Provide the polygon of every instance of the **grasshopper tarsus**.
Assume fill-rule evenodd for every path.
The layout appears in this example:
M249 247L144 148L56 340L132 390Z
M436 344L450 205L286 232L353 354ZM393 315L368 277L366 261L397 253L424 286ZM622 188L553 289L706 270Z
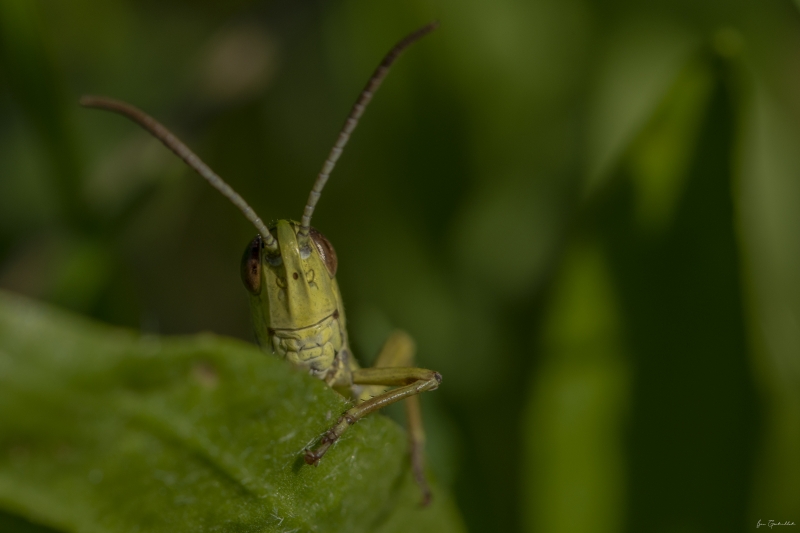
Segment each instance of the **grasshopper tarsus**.
M313 466L317 467L322 456L319 456L315 453L310 450L306 450L304 454L304 460L307 465Z

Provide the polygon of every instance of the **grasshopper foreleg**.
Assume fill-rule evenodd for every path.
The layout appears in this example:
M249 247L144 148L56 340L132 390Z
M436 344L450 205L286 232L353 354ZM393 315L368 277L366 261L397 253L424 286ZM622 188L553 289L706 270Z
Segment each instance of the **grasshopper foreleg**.
M305 463L316 465L332 444L351 426L366 415L398 401L406 399L408 429L411 461L413 474L423 493L422 505L427 505L432 497L424 475L423 451L425 438L422 422L418 395L423 392L435 390L443 379L439 373L430 370L397 365L407 365L412 362L414 351L413 341L404 332L395 332L386 342L373 368L354 370L352 376L352 383L356 385L368 385L360 398L365 400L344 413L333 427L324 434L315 449L305 451ZM375 394L372 398L363 399L370 394ZM398 387L387 391L385 387Z

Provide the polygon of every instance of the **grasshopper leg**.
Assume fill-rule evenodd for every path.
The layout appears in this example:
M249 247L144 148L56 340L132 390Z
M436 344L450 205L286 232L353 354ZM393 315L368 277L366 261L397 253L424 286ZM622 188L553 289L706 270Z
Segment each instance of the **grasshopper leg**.
M343 433L349 427L366 415L405 398L408 427L410 455L414 477L423 494L422 504L426 505L430 502L431 494L424 475L424 458L423 454L425 437L421 416L419 398L420 393L436 389L441 381L441 375L433 371L408 366L413 362L414 348L413 342L407 334L398 331L392 334L386 342L373 368L355 370L352 376L354 385L366 385L358 398L363 401L343 414L334 426L323 435L315 450L306 450L305 461L309 464L317 464L326 451ZM389 386L396 389L387 390Z
M409 440L409 454L414 477L423 494L422 505L427 506L431 499L431 493L424 474L424 451L426 438L421 413L420 400L419 396L411 396L405 399L407 428ZM398 330L388 337L374 364L374 368L397 367L413 367L416 348L413 339L404 332ZM361 400L384 393L388 388L384 387L368 386L362 391Z
M329 447L352 425L365 416L398 401L412 397L426 391L436 390L441 381L441 375L436 372L424 369L414 368L391 368L383 369L371 368L358 370L354 374L354 383L377 385L396 385L402 382L412 381L410 384L393 389L363 402L346 411L339 419L336 424L325 433L316 449L306 451L305 459L308 464L317 464ZM359 381L358 376L363 373L370 373L363 377L369 381ZM377 381L377 377L386 377L389 382ZM373 371L385 371L389 372L373 373Z
M421 414L420 401L419 396L410 396L406 401L407 428L409 435L409 450L413 474L416 482L421 489L423 497L421 502L423 506L429 505L431 498L431 492L424 473L424 457L425 435Z

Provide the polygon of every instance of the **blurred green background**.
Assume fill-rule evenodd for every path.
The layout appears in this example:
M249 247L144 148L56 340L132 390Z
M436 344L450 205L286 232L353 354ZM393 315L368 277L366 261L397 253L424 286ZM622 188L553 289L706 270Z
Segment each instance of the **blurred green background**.
M109 323L161 334L209 331L252 340L246 295L239 279L239 257L254 231L240 213L163 147L125 119L77 107L78 96L88 92L124 99L148 111L175 131L267 219L299 218L308 191L356 96L384 53L397 39L433 18L441 28L411 49L395 67L360 124L320 201L313 222L335 245L354 349L367 364L393 327L406 328L418 341L420 365L441 371L444 386L423 399L432 473L453 492L470 531L613 532L745 531L768 519L800 522L800 18L797 3L776 0L639 2L575 0L256 2L252 1L4 0L0 3L0 287L47 301Z

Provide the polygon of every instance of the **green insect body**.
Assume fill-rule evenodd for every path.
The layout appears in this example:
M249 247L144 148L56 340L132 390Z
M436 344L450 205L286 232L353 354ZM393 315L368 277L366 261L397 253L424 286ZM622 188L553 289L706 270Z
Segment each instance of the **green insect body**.
M400 41L383 59L355 104L311 191L300 223L281 219L272 227L267 227L249 205L182 142L156 120L129 104L108 98L87 96L81 99L81 105L118 113L136 122L156 137L238 207L259 232L245 250L241 264L242 280L248 292L256 337L262 350L281 357L356 401L315 444L304 452L305 462L314 466L347 429L365 416L395 402L405 399L412 471L423 493L423 504L428 504L431 496L424 474L423 449L425 439L418 394L438 388L442 377L435 371L413 367L414 342L407 334L397 331L387 339L372 368L360 368L350 349L341 294L335 276L338 264L334 248L324 236L310 225L311 217L330 174L364 110L399 55L410 45L436 28L439 23L432 23L417 30Z

